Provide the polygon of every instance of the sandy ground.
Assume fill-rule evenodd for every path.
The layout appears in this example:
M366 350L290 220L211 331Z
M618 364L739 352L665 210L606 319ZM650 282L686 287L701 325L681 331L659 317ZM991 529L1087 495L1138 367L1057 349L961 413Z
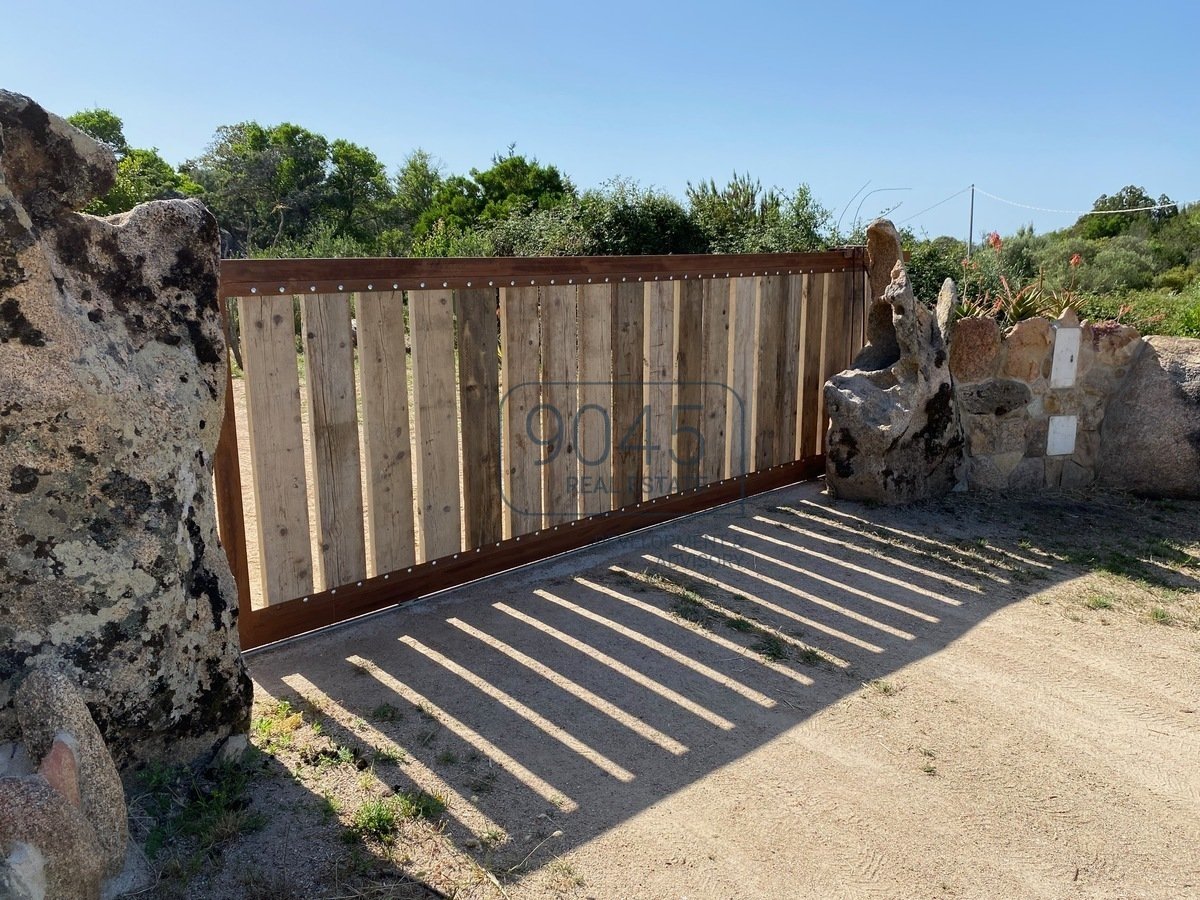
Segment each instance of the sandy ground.
M267 819L263 830L236 839L189 881L165 881L149 895L198 897L497 897L520 898L1043 897L1180 898L1200 896L1200 504L1145 502L1097 494L1014 503L965 494L899 511L831 503L816 483L794 487L496 578L249 656L260 714L285 697L305 714L289 747L269 746L252 800ZM392 841L341 840L362 802L417 788L440 796L448 808L434 823L407 823ZM349 747L359 764L315 766L313 746Z

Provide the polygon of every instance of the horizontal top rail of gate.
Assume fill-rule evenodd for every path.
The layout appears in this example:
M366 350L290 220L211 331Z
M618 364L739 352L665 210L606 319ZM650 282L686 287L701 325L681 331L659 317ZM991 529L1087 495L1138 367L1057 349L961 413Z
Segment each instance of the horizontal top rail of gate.
M864 343L869 290L863 247L813 253L610 257L223 260L219 292L244 372L230 387L215 468L220 534L237 580L243 648L258 646L816 474L822 472L826 419L822 397L823 382L846 366Z
M230 297L272 293L289 294L545 285L632 281L747 277L836 272L863 266L863 248L853 247L815 253L574 257L387 258L222 260L221 272L221 296Z

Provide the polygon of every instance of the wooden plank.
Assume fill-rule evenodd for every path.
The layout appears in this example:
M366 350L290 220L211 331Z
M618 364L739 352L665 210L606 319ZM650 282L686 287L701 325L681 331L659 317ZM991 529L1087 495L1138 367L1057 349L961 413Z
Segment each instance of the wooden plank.
M366 562L354 364L349 297L344 294L317 294L302 297L302 326L306 359L309 439L313 460L314 496L318 528L318 583L329 589L366 578Z
M843 347L841 363L837 371L843 371L849 368L852 360L856 352L854 334L854 312L858 305L855 282L849 270L832 277L840 277L843 283L844 306L843 317Z
M612 330L617 287L610 284L592 284L581 287L578 308L579 364L579 405L576 436L579 460L581 511L585 516L612 509L612 473L613 353Z
M455 383L455 334L452 296L449 290L409 291L409 319L411 335L415 424L414 460L418 529L420 537L420 560L425 561L459 551L462 547L459 478L458 422Z
M404 300L402 292L379 292L358 295L357 325L362 401L368 530L371 538L371 555L374 574L382 574L413 565L416 560L413 512L412 451L409 418L409 393Z
M285 603L244 612L242 648L250 649L425 596L432 593L682 516L794 483L815 478L825 470L823 457L811 457L769 470L719 482L692 492L581 521L575 527L544 531L517 541L512 539L483 548L478 552L420 564L410 572L372 578L362 584L313 596L308 603Z
M701 485L700 472L704 448L702 429L704 416L703 403L704 362L703 356L705 324L704 319L704 281L685 280L678 286L676 370L677 374L676 402L671 427L674 433L673 448L676 470L676 490L691 490Z
M503 483L506 512L504 533L506 537L514 537L538 530L542 523L542 500L540 450L535 441L540 439L540 339L537 287L500 289L500 304L502 355L502 387Z
M803 323L801 338L800 409L797 444L801 458L806 454L816 454L823 445L823 407L822 348L824 336L824 321L826 274L805 275L805 286L803 298Z
M644 377L645 285L633 283L617 284L612 331L613 347L613 408L612 412L614 507L626 506L641 501L643 482L642 469L644 452L641 448L644 434Z
M786 425L783 405L786 393L781 389L782 365L786 332L786 287L782 276L766 276L758 279L760 325L759 330L759 373L756 397L755 469L761 470L783 462L781 432Z
M500 397L497 290L493 289L467 289L456 292L457 306L463 463L462 467L465 546L469 548L499 541L503 538L503 509L501 479Z
M577 287L556 285L543 288L541 294L542 346L542 420L544 511L548 524L560 524L577 518L579 505L577 455L573 434L577 411Z
M313 581L295 337L292 298L288 296L238 298L242 326L248 430L256 512L262 596L267 604L284 602L313 593Z
M647 282L645 294L645 407L643 448L644 498L657 498L673 492L673 480L676 470L672 458L672 429L674 416L677 310L677 286L675 282Z
M222 296L274 295L282 287L285 294L306 294L322 292L359 292L445 288L476 288L509 286L513 281L523 286L547 286L552 278L559 284L599 283L606 278L612 283L676 279L754 276L769 274L840 271L860 257L861 251L850 248L814 253L706 255L659 255L578 257L458 258L389 258L222 260L220 290Z
M803 297L805 276L801 275L784 276L785 307L784 344L780 368L780 390L782 394L783 423L779 432L781 461L789 461L805 454L797 440L799 426L800 404L801 333L803 329Z
M858 354L864 345L864 327L866 306L865 302L864 273L856 269L851 274L854 293L852 308L850 359L853 360Z
M758 305L756 279L749 277L732 279L732 304L728 370L731 390L726 427L728 454L726 471L731 475L740 475L752 470L754 457L754 404L756 391L758 360Z
M845 280L839 273L828 273L825 277L823 337L821 348L820 379L822 388L819 398L820 405L816 423L818 428L817 443L820 452L824 452L829 422L825 409L823 393L823 385L834 374L842 369L844 350L844 328Z
M224 410L218 442L213 461L215 493L217 508L219 538L234 576L240 608L245 609L251 606L250 582L238 439L236 425L232 372L227 349L224 406ZM227 302L224 298L218 298L224 334L229 335Z
M700 484L712 483L725 477L728 451L726 434L728 407L730 401L729 368L729 354L731 291L732 285L730 279L713 279L703 283L703 323L701 421L702 451L698 474Z

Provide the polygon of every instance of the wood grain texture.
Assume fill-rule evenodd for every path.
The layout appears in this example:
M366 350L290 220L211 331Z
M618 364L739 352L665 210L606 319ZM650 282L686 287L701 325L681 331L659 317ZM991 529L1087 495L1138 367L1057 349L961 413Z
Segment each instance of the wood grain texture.
M542 524L543 503L541 482L540 449L533 441L531 434L540 439L540 365L541 343L538 309L538 289L534 287L509 288L500 290L500 305L502 352L502 395L503 477L505 512L505 537L514 537L539 529Z
M680 283L678 288L676 368L676 405L671 424L673 432L673 450L676 462L676 490L694 489L701 484L700 475L704 452L702 427L704 417L703 400L704 362L703 357L705 324L704 317L704 301L705 283L690 278Z
M581 287L578 304L579 367L579 405L576 436L579 463L581 514L588 515L612 509L612 422L613 406L612 329L617 288L610 284L594 284Z
M354 363L349 297L344 294L317 294L302 297L301 307L307 370L306 385L309 408L309 439L312 452L315 506L318 523L319 573L318 584L328 589L366 578L365 544Z
M645 406L643 447L644 459L644 498L654 498L672 493L676 468L672 459L672 428L674 420L677 311L677 284L670 282L652 282L647 284L645 295Z
M783 423L779 433L781 459L786 462L802 455L797 439L799 425L800 405L801 338L803 327L803 301L806 276L801 275L784 276L785 302L783 348L780 369L781 373L780 390L782 394Z
M461 505L459 483L458 421L455 384L455 334L452 296L449 290L409 291L409 318L412 341L413 393L415 408L414 468L421 560L429 560L461 550Z
M760 325L759 330L759 368L756 401L755 469L762 470L782 462L782 429L786 427L784 406L786 393L782 388L784 345L786 334L786 286L782 276L766 276L758 279Z
M240 608L249 608L251 604L249 565L238 439L236 424L231 362L228 352L225 362L225 382L224 411L219 438L213 461L219 539L228 559L235 581ZM224 298L218 298L224 333L230 335L227 304Z
M756 279L748 277L732 279L732 303L728 369L731 392L728 404L726 431L728 451L726 470L729 475L743 475L752 469L754 459L755 409L758 363L758 303Z
M459 288L547 286L553 278L557 284L617 283L675 279L750 276L843 270L847 265L862 267L862 247L811 253L777 254L597 256L587 257L436 258L391 258L222 260L220 276L220 295L228 297L278 293L282 286L284 294Z
M463 510L466 548L497 542L503 538L503 512L501 470L499 342L498 298L496 289L467 289L456 292L460 373L460 398L462 433Z
M834 374L844 368L845 346L845 279L838 273L830 273L825 276L824 315L824 333L821 352L821 386ZM822 390L820 397L820 407L817 420L818 436L818 447L824 450L829 423Z
M257 523L262 594L267 605L312 594L313 582L296 348L292 296L240 297L239 309L242 326L248 429Z
M560 524L577 518L579 509L577 449L573 438L578 404L577 397L577 287L555 285L542 288L541 295L542 344L542 435L547 444L543 449L544 510L548 524Z
M416 561L413 510L412 447L409 419L409 393L404 300L401 291L359 295L357 306L357 327L362 401L367 515L373 571L379 574L410 566Z
M804 299L800 382L801 394L797 444L800 456L817 453L824 444L822 427L823 403L822 351L825 324L824 317L827 276L823 274L806 276Z
M711 483L726 477L726 462L729 456L727 444L727 419L730 400L729 375L729 350L731 299L731 281L727 279L714 279L703 284L702 305L702 347L701 436L702 452L698 474L700 484Z
M612 419L614 508L639 502L642 498L643 434L643 418L645 363L644 333L645 329L645 286L641 284L623 283L617 285L613 313L612 338L613 364L613 398Z

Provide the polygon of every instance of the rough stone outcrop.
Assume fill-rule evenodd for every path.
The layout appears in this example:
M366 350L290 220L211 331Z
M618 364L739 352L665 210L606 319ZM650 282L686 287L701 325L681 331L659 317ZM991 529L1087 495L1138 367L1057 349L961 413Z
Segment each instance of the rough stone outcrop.
M116 768L79 693L63 674L37 670L23 681L16 696L23 731L20 742L0 746L0 897L72 900L99 898L104 880L119 876L125 863L128 835L125 800ZM41 760L35 771L31 760Z
M901 356L893 321L894 309L884 295L891 282L895 266L904 260L899 235L890 221L880 219L872 222L867 228L867 242L868 278L871 295L866 318L866 343L851 365L854 370L877 371L893 365Z
M835 375L823 388L831 424L827 439L827 484L835 497L897 504L942 494L956 486L964 448L954 404L947 352L933 314L917 302L903 265L898 234L890 222L876 222L868 227L868 256L873 295L884 264L891 261L890 283L879 295L891 316L888 323L895 348L893 355L881 315L867 325L872 344L862 351L851 370ZM867 367L894 356L891 361L872 369Z
M217 226L198 201L159 201L104 220L74 211L112 184L115 163L107 150L25 97L0 91L0 741L18 732L12 691L33 668L59 668L77 685L119 764L140 758L191 760L248 724L250 686L238 654L235 587L215 532L211 469L223 408L225 358L217 302Z
M1146 337L1144 349L1129 364L1128 375L1110 403L1100 431L1100 451L1097 466L1098 481L1106 486L1154 497L1200 498L1200 340L1168 337Z

